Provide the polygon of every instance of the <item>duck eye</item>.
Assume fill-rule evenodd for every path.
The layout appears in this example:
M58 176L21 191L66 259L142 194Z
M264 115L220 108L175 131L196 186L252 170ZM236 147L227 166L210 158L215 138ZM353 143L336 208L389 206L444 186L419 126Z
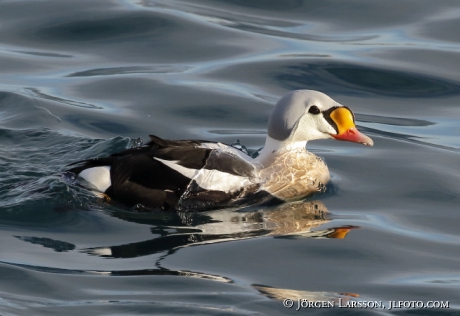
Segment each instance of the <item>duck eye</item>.
M314 105L310 107L308 111L309 113L314 114L319 114L320 112L319 108L316 106Z

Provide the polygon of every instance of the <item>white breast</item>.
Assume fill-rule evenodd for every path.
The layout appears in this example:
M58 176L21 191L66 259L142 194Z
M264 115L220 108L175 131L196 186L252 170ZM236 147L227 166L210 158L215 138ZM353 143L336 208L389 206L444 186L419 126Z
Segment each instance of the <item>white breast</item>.
M276 155L273 163L268 167L260 171L260 175L261 179L264 183L262 189L283 200L287 201L299 199L324 189L324 185L329 181L330 177L327 167L324 161L313 154L302 149L303 150L290 151Z

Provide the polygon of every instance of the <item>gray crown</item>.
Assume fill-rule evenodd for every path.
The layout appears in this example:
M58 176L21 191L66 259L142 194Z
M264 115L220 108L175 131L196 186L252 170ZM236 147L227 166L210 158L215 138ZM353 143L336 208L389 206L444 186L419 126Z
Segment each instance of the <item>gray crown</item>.
M320 92L309 90L295 90L282 97L277 103L269 119L268 128L268 134L271 138L282 141L287 139L290 135L298 120L302 117L305 112L310 100L313 98L314 94Z

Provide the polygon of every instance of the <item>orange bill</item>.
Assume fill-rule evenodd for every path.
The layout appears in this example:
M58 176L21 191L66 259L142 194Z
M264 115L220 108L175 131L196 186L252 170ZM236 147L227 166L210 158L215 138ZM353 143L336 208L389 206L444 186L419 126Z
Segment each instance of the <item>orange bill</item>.
M373 146L373 142L371 138L359 132L356 128L354 122L354 118L352 112L348 108L344 107L339 107L334 110L330 113L330 117L332 121L336 124L338 131L337 135L331 135L334 139L340 140L360 143L369 146Z

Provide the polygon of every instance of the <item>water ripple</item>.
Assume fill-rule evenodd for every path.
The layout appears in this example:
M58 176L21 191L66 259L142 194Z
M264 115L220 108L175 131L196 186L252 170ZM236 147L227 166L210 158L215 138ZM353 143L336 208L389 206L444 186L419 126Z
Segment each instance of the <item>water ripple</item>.
M338 91L347 89L379 95L403 98L407 98L434 97L458 95L460 92L460 86L457 82L453 82L445 79L429 77L425 75L370 67L359 65L326 63L298 63L294 66L285 66L285 70L276 76L276 80L283 84L283 86L290 90L299 89L306 86L319 86L324 82L336 87L331 88Z
M459 233L459 140L460 68L459 4L454 1L406 1L202 0L38 1L0 1L0 244L2 248L0 308L1 315L162 314L256 314L279 315L287 313L279 300L288 295L301 299L412 300L434 299L458 301ZM353 108L360 129L376 138L374 148L330 140L309 142L308 148L325 157L333 178L326 192L287 210L280 207L217 211L209 214L136 213L98 198L65 173L66 164L83 159L106 156L130 146L130 139L154 134L171 139L202 138L232 144L237 138L252 152L263 146L268 116L280 96L293 89L316 89ZM438 313L443 311L412 310L396 312L402 314ZM306 213L309 204L332 213ZM321 309L311 313L334 314L338 311ZM342 313L357 313L361 311L340 309ZM459 312L454 307L445 314Z
M119 75L136 74L140 74L157 73L161 74L180 73L184 72L192 68L187 66L165 65L157 65L155 66L140 66L122 67L104 68L94 69L76 72L68 75L67 77L81 77L102 76Z

